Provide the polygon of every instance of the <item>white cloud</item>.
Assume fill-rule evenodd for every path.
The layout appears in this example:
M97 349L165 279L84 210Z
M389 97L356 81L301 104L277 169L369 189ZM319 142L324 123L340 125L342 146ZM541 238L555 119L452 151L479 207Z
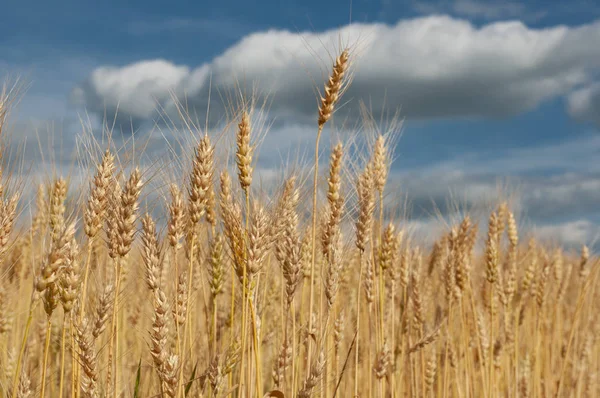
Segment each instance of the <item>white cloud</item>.
M584 244L591 246L595 244L600 236L600 226L584 219L553 225L546 225L535 228L535 235L543 241L548 241L554 243L559 243L574 247L579 247Z
M600 152L600 140L596 135L550 145L527 148L521 148L495 153L465 153L456 158L426 166L403 171L401 158L390 175L394 184L399 185L399 192L406 195L412 204L414 218L423 218L435 213L437 208L442 214L451 214L459 208L475 208L479 210L488 210L505 196L511 196L519 213L534 223L560 222L587 217L600 217L600 170L592 161Z
M403 116L411 118L480 117L504 117L528 111L548 100L565 95L590 80L590 75L600 67L600 48L594 44L600 41L600 22L574 27L559 26L545 29L532 29L517 21L491 23L478 28L467 21L444 16L432 16L401 21L394 25L357 23L320 33L293 33L281 30L272 30L248 35L207 64L195 68L162 60L149 60L123 66L106 66L99 68L75 89L76 96L93 112L115 111L117 102L125 118L146 118L152 115L157 102L168 103L170 89L187 97L188 105L200 112L206 109L209 86L212 77L212 93L232 94L239 85L246 87L255 85L259 92L269 94L272 100L271 113L310 122L316 117L315 85L320 88L331 66L332 58L325 47L332 48L341 38L344 42L359 43L353 83L345 99L369 99L374 112L401 106Z
M575 118L579 120L594 123L598 126L600 126L600 83L595 83L577 90L570 94L567 99L568 109L569 113Z
M386 108L402 105L402 115L410 118L499 117L525 112L548 100L567 95L570 114L583 121L594 117L600 88L588 84L600 66L600 22L574 27L559 26L546 29L531 29L519 22L492 23L478 28L464 20L438 16L401 21L393 26L381 24L356 24L318 34L273 30L249 35L208 63L198 66L178 65L166 60L146 60L123 66L104 66L97 69L73 91L73 98L99 116L107 110L109 117L119 108L121 120L144 121L154 117L157 104L171 110L171 91L200 113L206 108L210 83L214 101L233 93L238 85L249 86L255 83L258 91L272 96L271 115L284 119L285 123L274 126L258 157L263 183L276 180L280 170L272 168L286 158L311 154L315 134L316 106L314 84L320 88L330 67L331 58L324 48L342 38L350 43L359 42L359 48L353 84L344 99L368 99L375 114ZM466 154L457 159L423 168L393 173L391 177L400 185L400 193L408 196L416 213L408 222L416 233L431 237L438 220L432 219L432 199L446 216L455 210L445 202L451 192L459 205L485 207L497 197L499 177L512 176L509 186L518 188L518 206L533 223L544 222L539 232L546 237L555 237L565 242L588 242L599 229L591 222L582 220L588 214L597 213L600 199L600 168L589 162L600 151L600 140L596 137L547 146L494 153ZM549 171L553 174L529 176L523 174ZM210 107L218 113L224 110L213 102ZM557 176L556 169L572 171ZM160 136L151 145L161 145ZM564 219L579 221L563 223Z
M92 112L102 112L106 109L110 113L118 110L119 114L136 119L146 119L152 115L158 103L163 103L171 96L171 91L179 86L185 79L189 79L191 71L187 66L177 66L165 60L151 60L149 61L141 61L121 68L108 66L101 67L94 70L84 84L75 88L72 93L73 101L78 104L87 105Z
M600 237L600 225L584 219L579 219L574 221L552 224L533 225L526 223L524 224L519 220L518 232L521 237L533 236L539 241L545 244L552 245L560 245L568 249L579 249L582 245L586 245L594 250L598 249L598 241ZM449 226L444 224L438 219L433 217L417 220L411 220L401 225L408 230L409 236L421 245L427 246L432 244L449 230ZM480 242L482 242L487 230L487 217L479 217L475 219L479 224ZM459 218L454 218L452 226L461 222Z
M516 213L520 231L523 236L530 232L541 238L570 246L584 244L595 244L600 236L600 226L591 221L600 217L598 205L600 201L600 175L569 174L549 177L523 178L515 176L507 183L504 175L494 174L482 174L472 171L450 169L445 173L429 174L423 171L416 171L410 174L392 174L390 184L399 186L399 192L407 198L409 204L408 225L413 225L425 236L429 231L436 239L440 227L445 223L452 225L460 221L461 215L468 211L484 230L490 213L502 200L509 200L512 210ZM398 206L399 196L391 196L386 206L392 213Z
M598 137L590 137L588 141L578 140L559 145L509 151L489 160L490 165L483 165L482 161L466 154L462 162L453 160L432 166L405 171L394 168L390 176L386 206L389 215L396 219L403 214L404 196L409 202L408 219L402 221L415 239L426 244L439 237L447 221L451 223L459 221L461 211L468 210L484 230L489 211L507 194L511 195L513 209L517 214L523 236L537 224L540 237L569 245L579 245L583 243L595 243L600 227L585 218L598 219L600 215L600 170L585 171L583 157L591 158ZM305 182L305 189L310 189L310 168L302 168L312 148L300 146L303 134L314 134L314 130L307 130L300 127L275 131L274 139L280 152L273 151L271 146L259 148L254 182L257 190L271 190L281 182L286 167L301 172L299 180ZM48 178L53 172L71 174L69 157L57 155L62 162L57 163L46 151L43 163L38 153L37 136L32 132L37 128L42 133L40 147L44 148L65 148L63 155L71 152L77 141L81 144L86 139L75 134L58 135L43 134L45 125L18 126L8 130L14 139L29 136L29 142L23 155L26 160L35 159L33 172ZM162 170L149 188L149 194L160 194L164 176L170 180L184 172L175 164L170 164L164 137L153 136L139 159L145 167L150 166L155 170ZM580 165L575 162L575 171L546 175L519 175L524 170L543 170L553 165L545 160L545 156L560 156L565 164L581 156ZM227 151L235 145L231 140L232 136L221 137L218 146L218 165L232 164L232 155ZM353 178L344 179L344 190L351 203L354 195ZM175 155L187 165L191 148L184 145L183 156ZM73 192L86 193L78 185L73 181ZM63 127L73 131L78 123ZM500 185L497 180L505 181L509 175L511 180ZM84 150L82 161L86 164L87 154ZM177 142L170 142L178 152ZM322 162L327 163L327 156L322 156ZM586 152L577 148L593 148ZM323 146L327 147L328 139L324 139ZM293 162L296 157L301 158L299 163ZM82 170L77 167L73 170L78 173ZM218 138L218 131L212 136ZM308 200L304 205L310 207Z

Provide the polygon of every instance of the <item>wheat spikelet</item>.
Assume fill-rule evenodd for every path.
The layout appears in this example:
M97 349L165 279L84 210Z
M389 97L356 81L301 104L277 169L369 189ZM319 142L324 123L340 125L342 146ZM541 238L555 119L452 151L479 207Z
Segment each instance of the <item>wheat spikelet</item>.
M413 304L413 327L417 331L421 330L424 323L424 318L421 298L419 277L417 273L413 271L412 280L412 293L411 297Z
M546 285L548 278L550 274L551 267L550 263L547 258L544 260L544 264L538 278L536 285L535 297L539 308L541 309L544 306L546 294Z
M223 286L225 269L224 268L223 236L221 234L217 234L212 240L210 244L209 256L208 260L209 282L211 293L214 299L222 292Z
M360 251L364 252L370 240L373 220L373 213L375 205L373 190L373 182L371 170L368 165L364 172L359 177L357 186L359 213L356 225L356 246Z
M455 280L457 288L463 293L469 283L470 276L469 273L469 264L470 250L469 239L471 227L471 220L469 216L466 216L463 220L458 230L456 238L454 260Z
M250 276L258 273L264 264L264 259L269 249L269 244L271 240L269 234L270 230L269 219L263 207L259 204L255 203L251 214L250 227L248 235L248 242L247 269Z
M62 229L64 222L64 215L66 210L65 203L67 192L67 183L63 178L59 178L53 183L52 190L50 197L50 216L49 221L53 240L56 240Z
M331 309L337 295L340 283L340 273L342 265L341 250L342 252L341 241L341 236L339 233L334 242L330 251L331 253L331 259L329 263L329 267L327 269L327 274L325 280L325 295L327 299L328 309Z
M292 360L292 348L288 340L284 340L281 346L281 348L274 364L272 374L273 382L275 387L279 388L283 385L284 381L285 373L290 364Z
M366 261L365 268L365 277L364 284L365 294L365 298L370 309L372 305L374 298L374 270L373 263L370 258Z
M191 221L192 226L197 224L203 215L211 213L210 221L214 221L214 189L213 185L214 167L214 149L208 135L204 135L195 151L195 156L193 162L192 172L190 178L190 185L188 191L188 215Z
M73 308L75 301L78 297L80 281L80 270L79 263L77 259L78 249L77 241L73 237L67 246L64 261L64 269L61 274L60 283L60 288L61 302L65 313L69 313Z
M52 283L44 290L43 297L43 301L44 309L48 318L50 318L55 310L58 306L60 298L60 292L58 287L56 283Z
M384 190L385 185L387 180L389 163L387 145L384 135L379 135L376 139L372 157L373 168L372 168L374 184L375 189L381 194Z
M162 381L164 382L165 388L165 392L167 396L173 398L176 396L177 386L177 377L179 370L179 358L177 355L171 354L165 361L163 366L160 372Z
M234 340L228 348L226 352L225 357L223 361L222 370L224 376L230 374L235 366L239 363L240 359L240 344L239 340Z
M231 179L228 172L225 170L220 173L220 184L219 203L222 213L225 211L228 205L232 200L231 193Z
M105 214L108 201L108 193L110 182L114 172L114 157L109 150L106 150L92 182L89 196L84 214L84 230L87 236L91 238L95 237L101 228Z
M157 289L154 293L154 318L151 331L150 332L150 351L155 367L160 375L161 375L163 366L167 358L167 354L168 320L167 316L168 310L168 306L167 299L164 293L161 289Z
M242 211L238 204L230 201L222 208L223 214L224 233L227 238L232 255L234 268L238 277L242 280L243 270L245 266L246 252L246 245L245 232L242 223Z
M301 241L298 230L298 215L296 209L299 198L299 192L295 185L295 178L293 177L286 182L285 187L280 199L280 211L276 218L280 221L279 232L275 239L275 251L276 257L281 266L286 285L286 300L289 306L292 302L297 288L301 280L300 274L301 270Z
M180 327L184 325L187 315L187 272L184 271L179 275L176 294L176 303L172 310L175 321Z
M507 219L509 211L508 203L505 201L498 206L496 213L497 217L497 240L498 246L500 246L500 242L506 226L507 224Z
M322 230L321 240L322 252L330 261L329 257L332 243L335 239L335 235L339 233L339 226L343 212L343 206L344 200L341 194L341 172L343 152L343 146L339 142L334 148L331 153L328 181L328 189L327 194L328 206Z
M94 336L90 331L90 327L88 319L84 318L82 322L76 324L76 341L79 347L79 358L81 362L83 373L83 378L81 384L82 397L87 398L94 398L98 397L96 384L99 376L98 372L96 355L94 341L97 336Z
M136 167L132 172L121 194L120 201L120 205L118 209L118 241L117 252L120 257L125 257L131 249L131 245L133 241L135 230L135 223L137 218L138 200L142 188L141 171Z
M437 354L435 348L433 348L428 356L426 364L425 376L425 381L426 387L428 392L431 392L433 389L437 372Z
M390 365L391 357L391 352L388 345L387 341L384 341L383 347L378 354L375 361L374 370L376 378L380 380L388 374Z
M345 314L342 309L338 315L334 323L334 344L336 367L339 362L339 355L341 346L344 336L345 318ZM337 367L334 373L337 374Z
M152 292L159 288L160 282L160 250L156 232L155 224L150 215L147 212L142 219L142 257L145 268L146 284Z
M381 247L379 254L379 265L383 272L385 272L389 269L392 269L392 265L395 263L401 238L401 235L395 233L395 228L393 224L388 224L384 231L383 236Z
M435 242L433 246L429 263L427 270L427 275L431 276L436 269L439 270L444 263L448 254L448 239L447 235L443 235L445 236Z
M171 197L171 201L168 206L169 217L168 228L168 237L169 245L174 248L179 248L181 245L181 240L184 234L185 220L185 212L182 192L181 191L176 184L170 184L169 188Z
M250 144L250 137L251 133L250 118L248 112L244 110L241 115L241 119L238 125L237 143L236 162L238 169L238 176L240 184L244 192L247 194L252 181L252 175L253 171L252 162L252 157L254 149Z
M19 198L19 194L15 194L6 201L0 202L0 257L1 259L8 247L8 242L12 231L14 226L15 219L17 212L17 207Z
M489 221L488 238L486 244L485 255L486 253L486 276L488 283L493 284L497 282L498 278L498 248L497 246L499 230L498 217L494 211L490 217Z
M19 379L19 385L17 393L17 398L28 398L32 397L33 393L31 389L31 383L29 378L27 374L23 371Z
M553 253L552 258L552 262L551 269L553 272L553 276L555 281L560 283L563 278L564 268L564 258L563 253L561 248L557 248Z
M487 364L489 350L490 346L486 323L483 312L478 308L476 315L476 319L477 331L482 350L482 357L483 355L482 361Z
M206 372L206 376L212 389L212 393L218 397L221 386L223 380L222 367L220 363L220 358L217 354L210 363L208 368Z
M323 351L321 351L316 359L315 363L313 363L311 367L310 372L307 377L304 381L302 387L298 392L297 397L300 398L309 398L312 394L313 390L318 384L325 368L325 357Z
M104 288L103 292L100 297L96 310L96 318L94 322L94 326L92 332L94 340L99 338L98 337L102 334L106 328L106 324L113 305L112 298L114 295L113 291L114 287L110 284L106 284Z
M563 274L557 293L557 301L559 302L563 300L565 296L569 286L571 279L570 279L573 266L570 262L565 267Z
M507 302L511 302L516 290L517 265L518 257L518 235L516 223L513 213L509 211L507 221L507 232L509 243L508 266L508 272L505 289L505 294Z
M534 280L537 269L537 265L538 259L536 245L535 240L531 239L528 244L528 253L530 257L529 261L524 273L521 285L523 293L529 292L533 285Z
M331 117L334 111L335 106L340 96L344 89L344 78L349 65L349 50L345 48L335 61L332 72L324 89L324 96L321 97L320 101L318 123L320 129Z
M426 335L418 341L411 347L409 349L407 353L412 354L420 350L436 341L439 336L441 326L441 322L432 332Z
M32 222L32 229L34 233L41 231L44 225L49 222L48 218L49 210L47 201L46 196L46 192L45 188L43 184L39 184L37 189L36 198L36 212L34 218Z
M58 271L64 264L69 250L69 246L73 239L75 231L75 224L71 223L62 229L62 232L59 234L48 255L44 260L40 275L37 280L35 287L38 293L40 294L44 293L49 286L55 284L59 276Z
M407 243L402 251L400 264L399 269L399 281L402 288L406 289L408 286L410 276L411 262L411 252L410 245Z

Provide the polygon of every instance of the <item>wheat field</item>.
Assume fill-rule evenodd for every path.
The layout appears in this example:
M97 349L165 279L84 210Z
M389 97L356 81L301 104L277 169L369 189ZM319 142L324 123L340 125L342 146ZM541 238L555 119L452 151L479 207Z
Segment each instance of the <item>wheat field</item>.
M326 153L320 149L337 106L351 81L352 51L339 52L323 86L315 114L317 136L313 163L304 169L291 167L274 189L264 189L254 174L260 139L249 102L243 100L228 122L231 144L190 128L194 147L178 174L153 172L109 144L99 144L97 154L90 152L83 184L78 186L66 175L56 175L41 184L32 200L21 193L21 176L5 171L0 184L0 392L5 397L449 397L598 397L597 371L600 367L598 261L583 244L578 253L519 236L519 220L507 200L492 205L483 223L467 210L430 245L413 237L401 218L388 211L386 188L396 137L374 130L366 136L365 151L358 153L351 142L334 142ZM0 123L6 118L12 100L5 94L0 104Z

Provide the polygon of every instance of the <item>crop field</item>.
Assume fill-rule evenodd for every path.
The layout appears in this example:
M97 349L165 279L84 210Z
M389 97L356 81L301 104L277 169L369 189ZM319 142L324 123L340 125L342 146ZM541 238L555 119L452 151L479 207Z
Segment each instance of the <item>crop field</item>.
M389 191L388 176L392 162L402 162L393 151L403 144L397 128L381 129L364 107L358 134L333 134L343 126L333 117L353 79L354 51L342 48L333 58L314 109L314 128L318 135L309 158L282 162L281 175L265 182L255 170L261 143L269 139L261 122L261 106L250 96L234 95L223 130L210 135L181 110L182 119L189 121L183 145L168 156L142 162L143 141L127 148L114 146L109 133L100 141L84 135L74 173L50 172L44 181L29 181L18 153L3 152L0 206L0 395L8 397L301 397L436 397L599 397L600 339L598 260L581 241L577 251L548 244L520 231L521 221L508 196L490 204L483 214L460 207L460 219L439 220L441 233L423 242L405 223L405 198ZM6 89L0 101L0 138L6 136L16 93ZM33 185L30 195L21 188Z

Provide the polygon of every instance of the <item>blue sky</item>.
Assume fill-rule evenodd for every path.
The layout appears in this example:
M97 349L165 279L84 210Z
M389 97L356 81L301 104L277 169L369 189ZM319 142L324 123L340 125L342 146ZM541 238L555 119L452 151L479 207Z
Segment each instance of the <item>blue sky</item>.
M120 122L134 121L136 128L146 131L156 118L156 103L169 110L170 91L190 97L190 103L201 111L205 107L209 77L217 89L230 90L238 77L260 82L259 87L273 95L272 114L278 121L263 145L264 169L275 168L275 159L297 147L309 147L314 136L314 83L321 83L339 39L358 44L356 80L344 99L351 100L339 114L352 115L359 99L373 102L375 112L398 107L405 120L391 176L402 194L409 196L415 210L411 220L418 226L428 226L432 198L440 205L449 192L460 193L465 202L475 205L495 197L499 179L519 189L518 205L527 228L536 225L541 235L574 244L580 241L593 244L600 233L600 65L600 5L593 1L577 0L568 3L557 1L502 2L489 0L277 1L250 2L226 0L216 2L178 1L89 2L66 0L54 2L6 0L0 18L0 73L9 77L20 76L29 86L15 113L14 137L30 139L35 128L51 124L67 134L77 134L83 111L98 119L119 107Z

